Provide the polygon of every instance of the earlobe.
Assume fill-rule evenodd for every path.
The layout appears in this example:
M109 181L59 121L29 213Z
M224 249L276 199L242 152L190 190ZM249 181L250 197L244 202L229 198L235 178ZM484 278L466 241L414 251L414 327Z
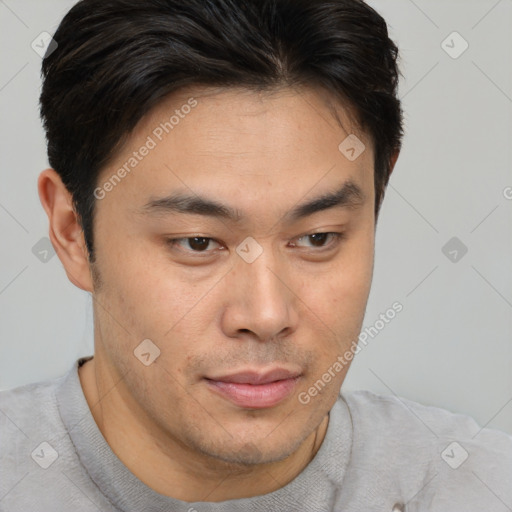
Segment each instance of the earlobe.
M69 280L76 286L86 291L93 291L88 255L82 230L72 203L72 197L57 172L50 168L41 172L38 179L38 192L41 203L48 216L49 222L49 237L56 252L63 265Z

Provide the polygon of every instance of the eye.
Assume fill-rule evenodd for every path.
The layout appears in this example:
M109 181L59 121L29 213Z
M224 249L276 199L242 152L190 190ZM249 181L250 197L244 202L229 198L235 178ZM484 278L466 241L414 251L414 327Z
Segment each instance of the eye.
M215 249L223 249L223 246L212 238L199 236L192 237L170 238L165 241L171 248L175 248L180 251L194 255L211 255ZM337 232L321 232L304 235L296 239L291 246L303 247L307 249L312 249L327 250L338 245L345 234Z
M343 233L335 232L323 232L321 233L316 233L305 235L297 239L298 242L305 240L311 242L311 245L305 245L305 247L314 248L329 248L336 245L340 242L343 237ZM330 240L330 243L326 243L326 242ZM296 245L301 245L299 244L293 244Z
M187 237L183 238L167 239L167 243L172 247L178 246L178 247L186 252L199 253L207 253L212 252L207 250L211 243L217 244L220 248L220 244L211 238L207 237L195 236L197 237Z

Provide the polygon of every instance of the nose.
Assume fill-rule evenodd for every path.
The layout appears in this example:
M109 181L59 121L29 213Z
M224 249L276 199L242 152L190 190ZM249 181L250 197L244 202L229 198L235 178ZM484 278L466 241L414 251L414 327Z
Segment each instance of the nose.
M230 281L226 288L230 290L227 297L222 320L224 333L231 337L239 337L241 333L252 333L259 341L267 341L276 337L288 335L296 329L299 315L297 309L299 300L293 289L293 277L291 272L286 270L284 265L279 265L270 248L266 249L256 260L250 263L240 258L235 262L235 266L229 276Z

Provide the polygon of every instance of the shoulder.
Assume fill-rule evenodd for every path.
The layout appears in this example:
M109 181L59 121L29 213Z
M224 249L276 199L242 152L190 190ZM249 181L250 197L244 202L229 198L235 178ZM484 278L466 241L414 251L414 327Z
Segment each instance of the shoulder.
M2 462L0 469L0 495L4 495L12 488L14 483L22 479L27 474L33 471L37 464L43 468L48 467L62 450L62 441L66 434L66 430L60 417L56 397L56 390L65 376L58 378L24 385L12 389L0 391L0 458Z
M65 375L57 378L28 384L11 389L0 391L0 410L3 414L0 423L0 427L3 431L12 429L12 427L16 427L20 430L24 427L30 430L37 426L39 427L43 423L54 420L57 412L56 399L56 389L65 377Z
M391 480L402 482L401 488L414 495L421 491L407 510L415 510L414 503L429 504L429 510L441 510L450 505L452 510L471 505L467 510L476 510L475 505L480 504L488 510L501 510L500 506L512 506L512 435L502 431L481 426L471 416L452 412L436 406L428 406L402 397L391 395L381 395L365 390L359 390L341 394L349 409L353 424L353 455L358 466L372 471L389 474Z
M56 378L26 385L0 392L0 506L0 510L15 512L41 510L117 510L103 496L84 468L69 433L90 413L81 390L77 367L78 360L66 374Z
M457 437L461 439L474 440L477 444L491 448L496 443L506 449L512 449L512 435L496 429L486 428L479 425L475 419L468 415L452 412L446 409L435 406L424 405L406 398L394 395L382 395L366 390L359 390L341 394L348 406L352 416L362 430L368 429L373 430L377 420L382 433L395 434L406 429L415 439L415 434L423 438L423 434L433 438L450 438Z

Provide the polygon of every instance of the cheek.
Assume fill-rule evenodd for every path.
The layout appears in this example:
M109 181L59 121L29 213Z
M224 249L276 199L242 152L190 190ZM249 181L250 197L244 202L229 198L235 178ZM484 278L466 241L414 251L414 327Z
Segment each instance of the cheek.
M342 247L340 255L329 272L329 276L325 281L326 293L334 305L347 311L351 309L356 311L364 307L369 293L373 271L374 249L374 240L372 234L367 232L362 232L352 240L348 240L346 245Z
M188 286L182 270L166 259L165 249L136 238L128 237L113 237L101 256L101 270L107 285L106 290L116 302L123 306L122 315L135 319L147 317L152 323L158 317L164 322L171 323L174 317L181 315L194 303L199 292L194 286Z
M329 292L332 298L333 302L337 307L338 311L347 313L352 312L356 313L365 307L370 289L372 274L373 260L361 254L353 265L348 265L335 274L330 284Z
M361 243L352 245L326 273L322 274L321 279L316 281L318 286L308 288L305 301L329 329L331 333L336 333L337 343L326 348L332 354L332 349L342 350L357 338L363 321L371 285L373 268L373 249L372 238L361 239Z

